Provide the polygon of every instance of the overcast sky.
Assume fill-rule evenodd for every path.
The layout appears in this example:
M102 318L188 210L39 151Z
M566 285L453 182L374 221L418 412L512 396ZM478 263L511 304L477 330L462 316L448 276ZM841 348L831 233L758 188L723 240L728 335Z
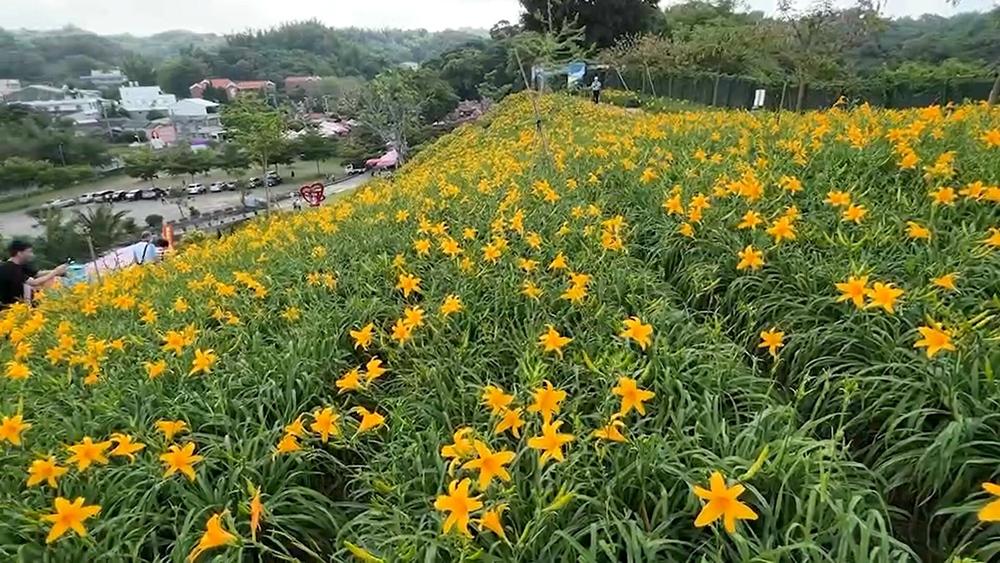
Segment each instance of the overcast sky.
M131 0L1 0L0 28L52 29L69 24L103 34L126 33L145 35L172 29L225 33L249 28L269 27L284 21L316 18L329 25L338 27L355 26L371 28L424 28L432 30L462 27L488 28L501 19L515 20L519 12L518 0ZM932 13L947 15L970 10L986 10L996 5L997 0L959 0L957 8L947 0L886 0L886 14L892 16ZM778 0L749 0L746 4L755 9L773 13Z

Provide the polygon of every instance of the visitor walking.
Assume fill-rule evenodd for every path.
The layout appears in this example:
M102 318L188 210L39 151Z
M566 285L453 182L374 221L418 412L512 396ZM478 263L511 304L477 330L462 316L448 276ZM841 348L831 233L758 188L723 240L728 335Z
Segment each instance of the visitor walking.
M13 240L8 247L9 259L0 264L0 308L4 308L13 303L30 299L30 289L42 287L56 277L65 275L68 268L66 264L62 264L54 269L45 271L37 271L31 264L34 258L32 245L25 241Z
M600 102L601 91L603 86L598 76L595 76L592 82L590 87L592 92L593 100L594 104L599 104Z

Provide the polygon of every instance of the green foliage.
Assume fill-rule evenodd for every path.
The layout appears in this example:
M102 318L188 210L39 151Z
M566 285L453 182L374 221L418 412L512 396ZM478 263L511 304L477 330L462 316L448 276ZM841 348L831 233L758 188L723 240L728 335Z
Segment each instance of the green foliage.
M141 86L153 86L157 85L157 77L152 63L142 55L134 53L127 53L124 58L121 66L122 70L126 75L130 81L136 82Z
M148 148L144 148L126 154L123 159L125 173L131 177L140 178L147 181L153 180L165 166L164 158L160 154L155 152Z
M232 175L239 175L244 171L250 167L250 159L246 152L234 143L225 143L220 150L215 156L215 167L223 170Z
M566 25L578 25L584 27L586 44L601 48L609 47L621 36L651 31L659 26L661 17L656 0L608 0L597 2L590 0L521 0L521 4L525 11L521 17L521 22L526 30L541 33L554 31Z
M110 204L102 204L82 211L74 210L74 223L81 237L89 238L97 252L103 252L112 248L123 241L126 237L136 234L139 230L133 219L129 217L126 210L115 211Z
M170 59L162 64L157 71L157 81L164 92L174 94L179 97L190 97L190 86L209 76L209 67L201 60L189 55L179 57Z
M338 150L338 145L336 140L325 137L314 132L310 131L296 139L292 145L292 151L305 161L315 161L317 169L317 175L321 174L320 169L320 163L331 158L337 154Z
M223 109L222 121L232 142L245 151L253 161L260 165L261 169L266 171L273 158L286 150L287 142L284 137L285 129L285 122L283 114L269 106L257 97L252 95L243 95Z
M76 135L68 122L53 119L45 113L14 104L15 105L0 105L0 162L15 156L33 160L43 160L53 164L80 165L85 164L95 166L107 164L110 160L106 143L98 139Z

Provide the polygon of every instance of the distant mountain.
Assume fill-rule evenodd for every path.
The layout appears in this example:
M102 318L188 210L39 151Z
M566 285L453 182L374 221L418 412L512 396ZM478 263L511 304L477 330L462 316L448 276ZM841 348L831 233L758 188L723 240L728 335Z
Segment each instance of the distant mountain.
M190 47L211 50L217 49L225 44L225 36L209 33L198 33L185 30L171 30L149 36L139 37L128 34L105 36L110 40L117 42L124 49L154 60L158 60L177 55L182 48Z

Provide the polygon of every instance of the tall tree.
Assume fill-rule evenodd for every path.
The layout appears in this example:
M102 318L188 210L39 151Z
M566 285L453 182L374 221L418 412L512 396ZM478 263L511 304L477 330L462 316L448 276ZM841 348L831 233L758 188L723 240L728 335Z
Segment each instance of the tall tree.
M347 102L348 108L357 121L377 135L385 145L396 150L401 163L406 157L409 149L407 137L420 123L421 103L417 93L401 71L394 70L380 74L369 83L361 95Z
M136 82L141 86L154 86L157 84L156 73L152 64L146 58L139 54L133 53L129 53L124 58L122 62L122 70L131 82Z
M223 170L228 174L232 176L238 176L250 166L250 160L246 153L238 146L233 143L225 143L215 157L215 167Z
M321 175L320 164L321 162L333 157L337 154L337 146L335 141L312 131L310 131L296 140L294 144L295 151L300 155L303 160L314 161L316 164L317 175Z
M525 11L520 20L527 31L542 32L561 27L565 23L584 26L587 44L602 48L610 47L620 35L637 34L655 29L661 25L662 15L658 8L659 0L520 0Z
M198 164L195 156L192 150L186 146L180 146L169 150L165 156L163 170L171 176L176 176L190 175L192 183L194 174L197 172Z
M243 95L223 109L222 122L229 136L236 145L246 152L253 161L260 165L262 175L265 175L273 157L285 150L287 142L284 136L285 130L285 120L283 114L263 102L259 97L252 95ZM268 207L270 207L270 189L265 183Z
M164 92L174 94L180 97L190 97L190 86L207 77L209 70L208 66L200 60L190 55L183 55L167 61L161 65L157 73L158 83Z
M148 148L144 148L130 153L125 156L123 160L125 173L131 177L138 178L148 181L154 180L164 167L164 161L162 157Z
M125 237L135 232L136 228L134 220L129 220L127 211L114 211L110 204L104 204L82 211L78 210L74 212L75 217L74 221L77 229L84 238L89 237L96 251L101 252L109 249L116 244L122 242Z

